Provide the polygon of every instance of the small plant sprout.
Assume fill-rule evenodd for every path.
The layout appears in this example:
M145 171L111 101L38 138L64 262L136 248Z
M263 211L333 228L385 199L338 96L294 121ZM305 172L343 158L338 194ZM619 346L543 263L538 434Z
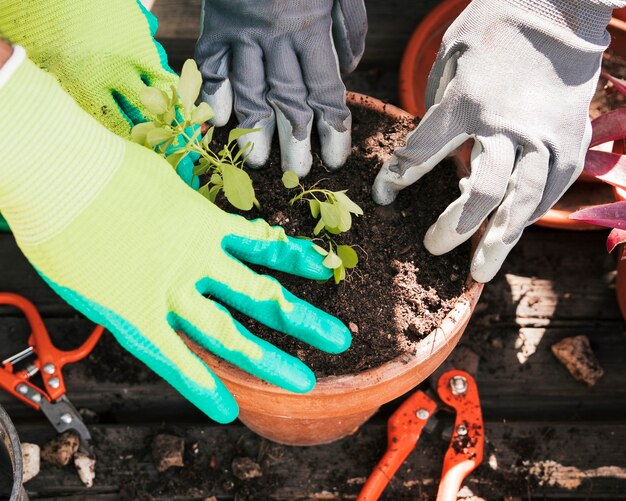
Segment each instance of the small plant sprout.
M140 97L143 104L156 118L152 121L141 123L133 127L131 134L133 141L155 150L164 157L175 169L184 157L189 154L199 157L199 162L194 171L195 175L210 175L208 182L199 188L199 192L213 203L222 191L230 204L239 209L246 211L259 206L251 179L243 169L243 165L252 148L250 142L235 153L238 138L257 129L234 128L229 134L228 143L216 154L210 147L215 127L210 127L205 135L201 138L201 126L214 116L213 110L205 101L195 105L202 83L202 77L194 60L187 60L184 64L178 86L172 86L169 93L149 86L145 88Z
M282 180L284 185L287 189L300 188L300 193L292 198L289 203L293 205L300 201L308 202L311 214L317 223L313 231L314 236L323 240L329 249L314 245L315 250L325 257L323 265L333 270L335 284L339 283L346 278L346 270L355 268L358 263L358 256L354 248L348 245L337 244L333 237L342 233L349 231L352 225L352 214L357 216L364 215L361 207L352 201L346 194L347 190L339 191L334 191L313 187L307 190L302 185L297 175L293 171L288 171L283 174Z

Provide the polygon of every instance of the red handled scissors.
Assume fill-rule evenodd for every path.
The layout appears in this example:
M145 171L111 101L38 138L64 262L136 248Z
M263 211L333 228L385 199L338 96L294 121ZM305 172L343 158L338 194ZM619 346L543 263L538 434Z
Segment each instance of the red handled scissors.
M442 374L437 384L437 392L440 400L434 399L422 391L418 391L409 397L395 412L388 421L388 446L385 454L368 479L356 501L374 501L378 499L397 470L415 447L427 422L439 409L452 411L456 413L454 428L450 444L445 456L442 474L436 501L456 501L463 480L482 462L484 446L484 429L476 381L466 372L458 370L451 370Z
M82 346L75 350L65 351L57 349L52 343L48 332L39 313L33 304L24 297L11 293L0 293L0 305L14 306L23 312L30 325L31 332L28 339L28 348L4 360L0 368L0 386L29 406L44 413L57 432L61 433L72 430L80 437L81 449L92 457L93 453L90 444L91 436L79 413L67 398L62 369L67 364L79 361L89 355L99 340L104 330L103 326L97 326ZM30 382L30 378L38 373L42 374L43 389ZM17 364L25 364L23 369L16 369Z

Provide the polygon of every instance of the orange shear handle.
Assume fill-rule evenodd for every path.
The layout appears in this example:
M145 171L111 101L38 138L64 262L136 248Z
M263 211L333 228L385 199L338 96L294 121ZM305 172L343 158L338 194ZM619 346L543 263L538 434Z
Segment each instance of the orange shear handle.
M388 443L386 452L366 482L356 501L374 501L378 499L397 470L415 447L426 423L437 407L436 403L423 392L418 391L406 400L394 413L388 421Z
M28 341L29 346L34 348L37 358L34 363L38 368L51 401L55 401L65 394L66 390L61 370L66 364L75 362L84 358L91 352L99 340L105 329L101 326L96 326L85 342L77 349L68 351L60 350L53 345L40 314L34 305L24 297L13 293L0 293L0 304L14 306L22 311L30 324L31 332Z
M438 383L438 394L442 401L456 411L455 425L449 448L445 454L442 476L436 501L455 501L464 479L482 462L484 450L484 429L478 392L476 383L469 373L458 370L451 370L443 374Z

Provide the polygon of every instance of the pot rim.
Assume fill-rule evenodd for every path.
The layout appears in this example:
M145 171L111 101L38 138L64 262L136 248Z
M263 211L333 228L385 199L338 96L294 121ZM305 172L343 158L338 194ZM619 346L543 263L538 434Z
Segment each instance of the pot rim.
M296 394L275 386L247 373L233 365L205 351L207 357L219 368L218 377L245 385L252 390L274 395L282 395L301 398L337 395L360 388L369 388L380 385L414 370L423 363L428 352L434 354L449 344L448 338L454 339L454 334L457 330L465 327L482 292L484 284L474 281L470 274L466 281L466 290L458 299L454 306L444 318L439 326L418 342L415 355L404 354L378 366L355 374L322 377L318 379L313 390L304 394ZM385 113L397 119L402 118L415 118L407 112L393 105L387 104L375 98L360 93L348 92L347 102ZM484 230L484 224L472 238L472 253L475 248Z

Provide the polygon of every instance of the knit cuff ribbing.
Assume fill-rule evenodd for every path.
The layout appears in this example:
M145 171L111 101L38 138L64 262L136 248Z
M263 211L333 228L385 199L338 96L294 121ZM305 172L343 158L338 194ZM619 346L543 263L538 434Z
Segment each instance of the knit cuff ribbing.
M68 225L92 203L122 163L126 148L124 141L108 131L78 106L74 100L62 89L54 77L40 69L26 57L20 61L20 50L11 57L12 64L0 91L0 152L0 209L20 242L39 243L55 235Z
M510 3L572 31L581 38L591 41L602 39L612 14L612 9L626 6L626 0L505 0Z

